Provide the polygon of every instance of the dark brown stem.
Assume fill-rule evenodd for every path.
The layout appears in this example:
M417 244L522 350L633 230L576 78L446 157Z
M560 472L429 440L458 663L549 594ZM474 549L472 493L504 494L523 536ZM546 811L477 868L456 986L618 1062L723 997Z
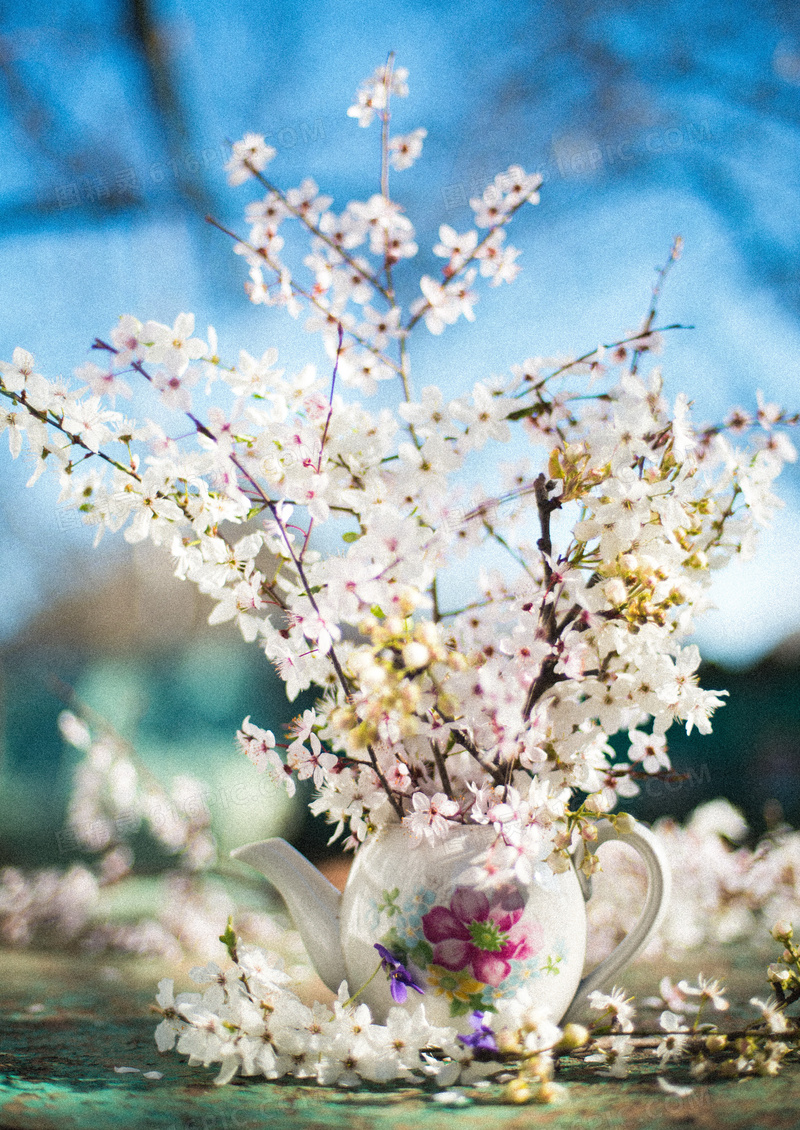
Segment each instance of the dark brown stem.
M557 674L554 669L558 661L558 656L552 655L545 659L537 677L530 687L523 711L523 716L525 720L529 719L533 706L544 693L558 683L566 679L566 674Z
M537 542L542 558L547 591L553 588L554 575L550 560L552 549L550 522L552 511L560 507L560 500L548 498L546 477L542 472L533 483L539 516L541 535ZM551 653L543 662L538 675L529 689L523 710L523 719L528 720L535 703L550 688L567 677L562 674L555 674L558 656ZM556 617L556 600L552 599L547 605L542 605L539 618L539 627L548 643L555 644L561 631L570 621L571 609L560 626Z
M25 411L45 424L56 429L68 438L71 443L81 448L86 454L84 458L95 456L139 482L142 478L131 468L126 466L99 450L94 452L79 436L68 431L56 417L50 415L48 411L35 408L27 400L25 391L18 392L12 392L0 384L0 393L17 404L23 407Z
M368 745L367 747L370 758L371 766L395 811L401 821L404 817L404 813L402 803L397 799L387 781L379 766L375 752L372 746Z
M440 777L444 791L449 797L453 798L453 791L446 765L446 760L439 747L437 742L431 740L431 746L434 758Z
M485 760L478 749L462 730L451 729L451 732L456 739L463 747L481 766L492 778L496 784L500 785L504 784L504 775L502 769L493 765Z

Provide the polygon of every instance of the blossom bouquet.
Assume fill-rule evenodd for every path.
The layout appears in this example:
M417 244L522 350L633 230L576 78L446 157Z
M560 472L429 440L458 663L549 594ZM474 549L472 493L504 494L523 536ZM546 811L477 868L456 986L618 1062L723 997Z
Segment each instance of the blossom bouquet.
M446 841L466 824L487 828L484 869L528 885L570 868L576 844L595 841L599 816L626 827L614 805L638 791L638 779L672 772L665 737L674 722L707 734L721 694L699 687L693 616L707 607L710 572L753 548L755 532L778 504L771 485L794 450L782 427L798 420L760 397L753 413L737 408L718 426L693 426L687 396L667 400L653 359L669 326L658 326L657 303L664 276L681 249L676 241L640 328L578 357L531 357L453 397L436 384L412 381L410 343L414 332L442 333L462 317L473 321L478 286L511 284L521 267L505 232L518 210L538 202L541 178L513 165L471 202L474 226L461 233L444 224L432 252L443 261L438 278L424 273L409 304L407 264L418 252L413 225L390 193L390 177L419 158L427 131L391 134L390 100L407 95L406 72L391 60L363 83L348 113L365 129L377 120L381 134L379 191L336 212L311 178L284 191L265 172L277 153L254 133L234 145L228 168L231 184L255 184L261 196L247 206L248 238L230 232L249 270L246 290L252 303L282 306L323 338L331 369L280 369L276 350L225 360L212 327L202 341L188 313L170 326L125 315L94 347L97 359L76 369L77 386L44 378L24 348L0 365L0 424L16 457L26 437L37 477L49 469L61 480L61 502L102 533L122 529L128 543L149 539L172 554L176 573L212 598L211 623L233 621L276 667L291 699L311 686L321 693L281 742L262 719L245 719L237 737L244 754L293 793L298 780L314 779L313 809L351 849L388 824L403 824L409 843ZM181 415L175 434L156 421L133 422L115 409L134 381L147 382L163 405ZM277 986L250 954L234 994L241 1007ZM294 265L297 238L281 235L292 224L310 237L309 253ZM182 1032L193 1001L168 1029ZM159 1003L176 1017L170 987ZM590 874L597 856L586 851L582 866ZM399 967L387 950L387 973Z

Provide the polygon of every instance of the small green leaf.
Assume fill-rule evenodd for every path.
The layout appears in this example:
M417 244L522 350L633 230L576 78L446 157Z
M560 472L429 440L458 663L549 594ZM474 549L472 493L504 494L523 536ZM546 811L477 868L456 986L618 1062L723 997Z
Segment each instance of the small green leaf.
M260 513L261 513L262 507L258 506L254 506L247 512L246 520L249 521Z
M453 998L450 1004L450 1015L456 1017L465 1015L474 1009L469 1001L463 1001Z
M223 934L219 936L219 940L225 946L232 961L237 962L237 937L233 929L232 920L229 916L226 928Z
M354 531L348 531L342 535L342 540L347 543L352 543L358 540L361 536L360 532Z
M379 606L376 604L371 607L370 611L377 619L381 620L385 618L385 614Z

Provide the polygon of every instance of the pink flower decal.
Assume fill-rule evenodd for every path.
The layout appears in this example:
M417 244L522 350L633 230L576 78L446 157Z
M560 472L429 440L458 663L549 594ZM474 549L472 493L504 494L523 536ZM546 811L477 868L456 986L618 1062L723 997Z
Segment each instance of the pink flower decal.
M471 967L475 980L496 987L511 973L511 960L522 960L534 956L543 944L543 930L538 924L519 923L524 907L524 902L518 890L509 884L495 889L488 893L464 887L455 889L449 907L437 905L422 917L424 935L434 946L432 962L454 972Z

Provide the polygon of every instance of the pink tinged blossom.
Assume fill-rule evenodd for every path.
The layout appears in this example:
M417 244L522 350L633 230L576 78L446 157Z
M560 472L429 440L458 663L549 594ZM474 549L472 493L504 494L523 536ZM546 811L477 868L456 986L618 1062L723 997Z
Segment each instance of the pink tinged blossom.
M475 277L475 268L470 268L462 278L443 285L425 274L420 280L420 288L423 292L424 300L420 300L412 306L412 313L422 315L430 332L437 335L442 333L446 325L455 323L461 314L471 321L475 318L473 307L478 298L469 288Z
M195 320L194 315L189 313L180 313L171 327L152 321L146 323L142 331L142 335L148 343L146 354L147 360L164 365L171 375L180 376L184 373L190 362L201 359L208 354L208 345L200 339L191 336L194 332Z
M296 788L291 765L283 763L275 748L275 739L272 731L261 729L250 722L250 715L244 719L241 729L237 733L237 742L240 749L255 766L259 772L266 773L275 783L284 785L290 797L294 795Z
M132 315L122 315L110 334L111 343L115 347L114 364L116 368L127 368L133 361L141 360L144 354L144 346L142 336L143 327L141 322Z
M116 373L100 367L91 362L75 369L75 377L86 382L91 392L97 396L107 395L113 403L117 394L127 399L132 398L132 389L127 383L119 378Z
M250 759L259 771L263 772L266 768L267 762L267 755L275 748L275 737L271 730L263 730L250 721L250 716L246 716L236 736L240 750Z
M233 144L231 157L225 166L228 177L229 184L236 186L242 183L254 175L253 170L261 172L275 156L277 151L274 147L265 144L264 136L249 131L243 138Z
M313 777L314 784L318 789L322 786L326 773L331 772L338 762L338 758L334 755L323 751L320 740L315 733L311 733L308 738L311 750L307 749L301 741L295 741L287 749L287 764L296 771L299 780L304 780Z
M473 229L461 235L448 225L442 225L439 230L439 236L440 242L433 247L434 254L450 260L444 270L446 275L450 276L463 267L473 254L478 242L478 233Z
M327 210L332 202L332 198L327 196L321 196L316 182L310 177L304 179L299 187L286 191L286 202L294 212L299 214L310 223L316 223L320 215Z
M209 616L209 624L215 624L235 619L245 639L249 642L253 642L258 634L260 619L253 614L264 607L264 602L260 595L260 587L263 579L258 571L249 578L242 580L232 588L223 589L221 598Z
M389 139L389 161L393 168L401 170L411 167L421 154L424 140L427 135L427 130L421 127L407 134L394 137Z
M317 717L316 710L312 708L303 711L302 715L296 717L291 724L291 732L297 741L303 743L308 740L312 732L313 728L317 723Z
M308 614L296 614L294 618L295 624L301 628L306 639L314 641L319 652L324 655L330 652L334 642L339 640L341 635L340 630L335 622L326 620L320 613L313 611Z
M432 841L447 834L454 821L449 818L456 816L460 811L458 803L439 791L430 797L419 791L412 796L413 812L404 818L403 823L419 838L425 838Z
M387 64L376 69L374 73L360 85L356 97L356 103L347 110L347 116L357 118L360 127L366 127L370 125L376 113L380 114L387 108L390 94L401 97L407 96L408 92L407 80L408 70L402 67L390 68Z
M3 431L8 430L9 448L12 458L16 459L21 453L24 430L21 411L16 412L0 409L0 435Z
M435 905L422 919L424 935L434 945L433 962L453 971L471 968L476 980L497 987L511 972L511 961L528 959L538 953L543 941L543 930L538 924L520 923L525 903L516 887L507 885L486 892L464 887L456 888L448 907Z
M99 450L102 444L113 437L110 425L121 423L122 417L117 413L101 409L99 396L90 396L89 398L73 405L69 414L64 417L63 424L68 432L78 435L85 446L95 452Z

